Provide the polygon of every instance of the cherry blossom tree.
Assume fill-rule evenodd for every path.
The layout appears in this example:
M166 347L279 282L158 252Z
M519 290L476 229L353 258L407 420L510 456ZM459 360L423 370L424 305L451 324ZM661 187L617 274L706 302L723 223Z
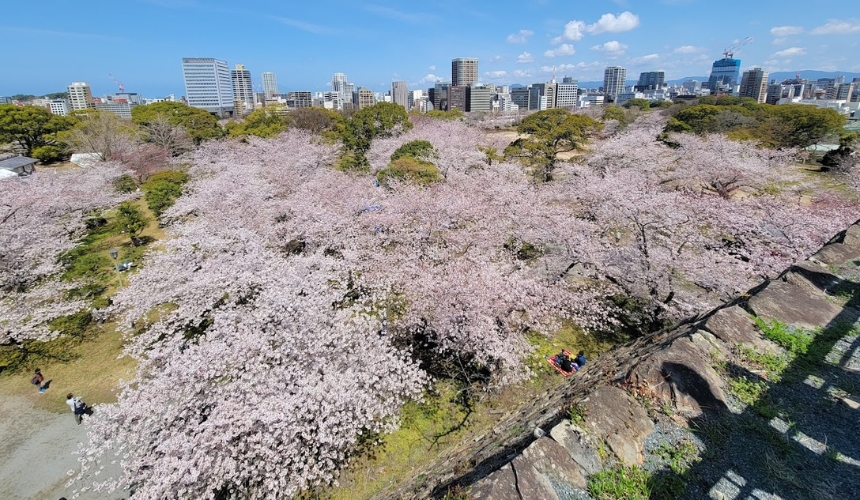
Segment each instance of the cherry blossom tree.
M71 285L58 282L58 275L62 269L60 255L74 247L85 233L87 218L101 210L116 204L129 196L116 193L111 182L122 172L116 165L103 163L94 167L61 172L42 169L30 176L7 179L0 183L0 250L0 344L32 338L46 338L49 334L45 322L79 308L82 304L75 301L63 303L62 295Z
M614 136L597 144L577 163L558 162L553 182L532 184L519 164L487 162L481 148L498 147L500 140L464 123L421 120L398 137L376 137L365 153L371 172L341 172L331 168L337 150L297 129L274 138L211 142L192 153L186 192L163 216L170 237L162 249L149 252L147 263L116 296L114 309L131 333L125 352L139 360L138 374L124 386L117 404L104 406L90 421L90 443L81 449L84 479L117 453L123 464L123 475L93 485L100 490L135 484L136 495L145 498L289 495L331 481L347 462L358 440L394 428L402 402L419 396L431 376L481 376L487 387L511 383L529 375L525 360L532 351L525 333L552 334L562 320L571 320L593 332L624 319L609 297L625 296L639 303L659 322L715 306L813 251L858 215L858 203L833 196L802 201L803 179L795 174L790 153L774 153L716 138L680 138L681 149L672 149L656 141L658 114L647 114ZM387 166L393 151L413 139L431 142L445 180L429 186L393 181L382 187L375 182L374 172ZM725 180L720 165L737 170Z

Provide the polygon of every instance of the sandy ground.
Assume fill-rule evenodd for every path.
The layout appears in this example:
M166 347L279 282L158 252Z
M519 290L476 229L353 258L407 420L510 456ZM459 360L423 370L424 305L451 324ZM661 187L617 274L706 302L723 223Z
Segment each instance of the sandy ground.
M85 424L77 425L71 411L61 414L34 408L30 397L14 396L3 396L0 400L0 500L55 500L65 497L71 500L74 496L74 491L78 486L74 485L67 489L65 485L78 464L76 455L72 454L86 438ZM81 500L126 499L128 494L118 491L111 495L86 492L77 497ZM37 393L32 397L41 397Z

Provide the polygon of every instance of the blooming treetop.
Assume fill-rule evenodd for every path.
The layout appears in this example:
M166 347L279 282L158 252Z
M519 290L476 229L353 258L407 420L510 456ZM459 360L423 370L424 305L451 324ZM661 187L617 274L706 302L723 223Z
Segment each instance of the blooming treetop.
M429 375L438 373L428 360L455 358L489 370L496 383L509 383L527 375L524 361L531 350L523 334L532 328L550 334L561 319L571 319L588 329L601 329L614 318L604 298L621 292L652 306L669 319L715 305L813 250L857 215L857 204L837 201L802 204L778 183L795 177L789 157L772 155L765 175L760 164L766 158L749 145L730 145L718 138L698 139L680 151L668 149L635 126L596 146L583 164L562 166L555 182L533 185L518 164L489 164L479 147L500 146L481 132L462 123L422 121L400 137L375 140L366 156L373 171L386 167L392 152L406 141L421 139L433 143L445 181L426 188L393 182L389 188L376 186L373 174L348 174L329 168L335 150L294 129L272 140L208 143L195 152L186 193L165 215L171 237L115 297L115 307L134 331L126 351L140 360L138 375L125 386L117 404L106 407L91 419L91 443L82 450L85 476L114 449L123 456L124 476L95 485L103 489L135 483L143 498L238 496L261 499L274 491L287 495L333 479L360 435L391 429L403 400L419 395ZM752 195L744 198L710 189L720 181L719 161L737 167ZM843 204L835 217L828 203Z

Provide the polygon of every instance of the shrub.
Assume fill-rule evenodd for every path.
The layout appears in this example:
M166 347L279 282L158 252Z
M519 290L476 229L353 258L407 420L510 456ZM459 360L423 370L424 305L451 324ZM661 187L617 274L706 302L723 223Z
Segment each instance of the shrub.
M392 162L404 157L411 157L420 160L428 160L438 156L430 142L425 140L413 140L402 145L392 154L391 159Z
M188 176L185 172L172 170L155 173L142 187L145 192L145 198L150 209L158 216L171 206L182 193L182 186L188 181Z
M131 176L127 174L123 174L115 179L113 182L114 189L118 192L123 193L127 193L135 191L137 188L137 183Z

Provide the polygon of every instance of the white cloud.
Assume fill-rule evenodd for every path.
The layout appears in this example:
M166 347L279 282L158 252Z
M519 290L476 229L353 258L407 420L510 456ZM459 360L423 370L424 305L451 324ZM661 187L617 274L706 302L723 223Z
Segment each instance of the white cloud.
M825 24L810 31L810 33L818 35L823 34L845 34L860 33L860 21L852 19L843 21L831 19Z
M572 64L562 64L555 66L542 66L540 69L541 72L546 73L551 73L562 72L568 70L572 70L576 68L576 65Z
M533 76L531 72L526 70L516 70L513 72L513 76L517 78L522 78L529 77Z
M485 76L487 76L491 78L501 78L506 76L507 72L503 70L498 70L500 71L493 71L485 72Z
M630 61L633 65L640 64L650 62L659 59L659 54L654 53L635 58Z
M529 37L534 34L533 31L525 29L527 30L521 30L517 33L511 34L507 36L506 41L510 43L518 44L527 43Z
M437 75L430 73L432 74L428 74L419 80L419 83L434 83L441 80Z
M700 51L701 50L697 47L690 45L685 45L683 46L678 47L672 52L679 54L692 54Z
M804 28L799 26L780 26L771 28L770 34L775 37L784 37L790 35L794 35L799 34L804 32Z
M788 39L786 38L776 38L772 40L772 44L775 45L781 45L787 42Z
M569 56L575 54L575 50L573 46L569 44L561 44L558 48L550 50L544 51L544 56L551 58L558 56Z
M590 48L596 51L604 52L611 55L622 55L628 46L617 41L610 41L600 45L596 45Z
M573 41L578 41L582 39L584 35L583 31L585 30L586 26L584 22L575 20L572 20L566 24L562 35L553 39L551 43L556 44L560 43L564 40Z
M502 56L498 55L494 55L490 60L490 62L499 62L502 60Z
M436 66L434 65L430 65L428 69L431 71L435 71L436 70Z
M524 52L518 56L517 61L519 63L529 63L534 61L533 55L528 52Z
M772 57L779 58L784 58L796 56L805 55L807 49L798 47L792 47L787 49L774 53Z
M628 11L626 11L616 16L610 13L605 14L595 23L588 26L585 30L591 34L597 34L605 32L617 33L631 30L637 27L640 21L638 16Z

